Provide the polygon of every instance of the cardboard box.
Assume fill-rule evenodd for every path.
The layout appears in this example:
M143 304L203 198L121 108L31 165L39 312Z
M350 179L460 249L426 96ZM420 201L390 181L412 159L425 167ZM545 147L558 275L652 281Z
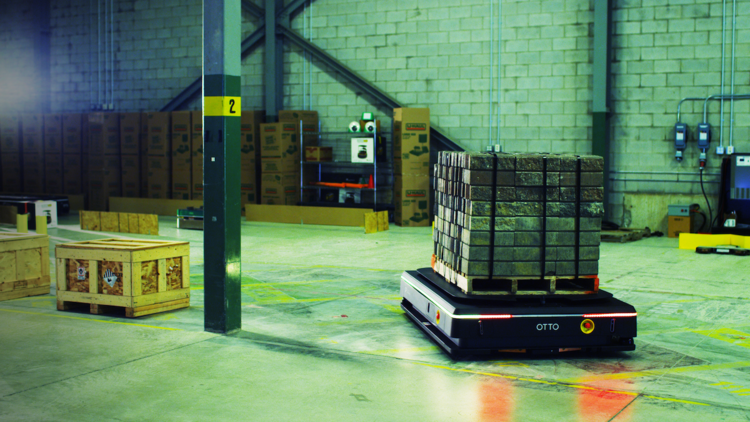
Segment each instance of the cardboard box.
M691 233L692 231L693 220L692 216L668 216L668 237L673 238L678 238L681 233Z
M79 154L63 154L62 158L63 158L62 168L63 172L63 193L68 194L79 194L83 193L82 176L82 156Z
M62 116L59 114L47 114L43 116L44 138L44 148L45 154L62 154Z
M44 193L55 194L63 194L63 171L62 154L45 154L44 159L44 164L45 182Z
M261 178L261 184L262 188L261 201L262 204L284 205L295 205L299 200L299 173L277 173L275 174L264 174Z
M20 140L21 128L21 120L19 116L11 115L7 115L3 116L0 116L0 153L4 154L17 153L21 154L21 144Z
M240 183L241 191L244 197L251 193L253 198L255 198L252 203L257 203L258 171L258 165L255 163L246 163L242 162L240 170ZM247 203L247 200L243 200L242 204Z
M171 113L167 112L152 112L147 114L148 128L148 135L146 145L146 154L153 157L167 157L171 155L170 135Z
M23 146L22 145L23 154L28 156L35 154L39 156L39 164L43 160L42 156L44 152L43 135L43 115L39 114L31 114L27 115L23 115L21 120L22 124L21 138Z
M119 115L120 137L120 153L123 155L137 156L140 154L141 130L141 113L122 113Z
M170 161L169 157L157 157L149 156L147 161L148 173L147 198L167 199L171 199L171 178Z
M82 123L83 115L79 114L64 114L62 117L62 130L63 134L62 149L63 154L82 154L82 130L83 132Z
M145 197L147 195L148 185L148 164L147 166L148 158L147 151L148 129L148 113L141 113L140 120L140 153L141 189L140 187L141 197Z
M87 193L90 180L90 176L89 155L85 153L81 155L81 167L82 193Z
M137 154L133 155L121 155L122 173L122 196L125 197L137 198L141 196L141 164L140 155Z
M333 147L318 147L314 146L312 147L306 146L305 149L304 161L317 162L328 162L332 161Z
M21 154L17 153L2 153L0 156L0 167L2 174L2 188L4 192L23 192L22 177L22 165Z
M191 177L192 175L190 170L172 170L172 183L171 187L172 193L172 199L183 199L187 200L192 199L192 188Z
M429 174L430 146L430 116L428 108L395 108L393 117L394 133L394 157L396 161L401 160L402 174Z
M89 200L89 209L99 211L107 211L108 207L108 201L110 196L121 197L121 165L119 155L113 156L110 155L103 158L89 156L89 159L92 163L89 169L89 182L88 186ZM97 164L93 164L94 160Z
M191 170L192 158L191 150L192 148L191 135L192 131L191 122L191 112L187 111L172 112L171 135L171 144L172 166L174 172L188 172L188 178Z
M429 195L430 185L429 183L430 179L428 174L410 174L402 175L396 174L394 180L394 203L395 207L394 220L397 225L410 227L419 226L430 226L431 222L430 215L430 199Z
M44 193L44 185L45 181L44 174L44 165L43 161L44 157L36 154L22 154L23 184L23 193L35 194Z
M302 123L304 143L305 146L315 146L319 145L319 116L317 111L307 110L281 110L279 113L279 122L285 122L294 123L298 129L301 121Z
M281 173L300 172L300 167L299 162L291 159L267 159L261 160L261 174L276 173Z
M260 153L258 144L258 140L260 135L260 125L262 124L265 117L265 111L249 111L243 110L241 118L241 162L255 162L260 159Z
M193 199L203 199L203 118L202 111L193 111L191 115L191 124L192 128L191 135L191 143L192 141L191 154L192 158L191 165L191 178L192 186L191 195Z
M373 163L375 155L374 144L375 139L371 137L369 138L351 138L351 163Z
M108 156L120 154L120 137L119 114L115 113L93 113L88 116L90 138L89 136L88 154L92 156ZM92 161L91 164L96 165L97 161Z
M260 124L260 148L261 160L272 159L288 159L299 163L300 150L297 127L292 123L270 123L270 124Z

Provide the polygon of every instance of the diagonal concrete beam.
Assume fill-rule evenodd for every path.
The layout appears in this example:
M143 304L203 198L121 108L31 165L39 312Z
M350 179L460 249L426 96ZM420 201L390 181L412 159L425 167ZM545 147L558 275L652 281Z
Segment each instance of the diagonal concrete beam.
M253 15L257 18L262 19L264 18L264 10L260 7L248 0L242 0L241 5L243 10Z

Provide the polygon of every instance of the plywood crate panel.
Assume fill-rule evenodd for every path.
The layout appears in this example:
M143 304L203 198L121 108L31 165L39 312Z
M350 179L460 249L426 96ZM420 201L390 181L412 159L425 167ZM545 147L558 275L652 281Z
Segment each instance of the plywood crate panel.
M48 235L9 233L1 233L0 238L0 301L30 296L48 294L50 290L49 241Z
M66 310L74 303L89 304L92 313L101 313L103 305L125 308L125 316L134 317L188 307L190 294L189 277L189 242L183 242L122 239L113 238L100 240L77 242L57 245L56 252L58 279L57 301L59 310Z

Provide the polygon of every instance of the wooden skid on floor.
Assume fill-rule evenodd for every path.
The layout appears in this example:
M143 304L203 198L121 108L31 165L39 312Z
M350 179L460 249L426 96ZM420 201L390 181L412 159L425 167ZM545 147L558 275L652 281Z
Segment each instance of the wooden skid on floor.
M601 231L601 242L607 242L622 243L639 240L645 237L649 237L651 233L649 229L645 228L646 229L622 229L610 231Z
M447 281L458 286L465 294L482 295L577 295L598 293L598 276L567 277L559 276L543 277L507 277L490 279L479 276L467 276L450 268L447 264L433 257L432 267L435 272L439 274Z
M91 314L101 314L124 313L126 317L137 317L179 309L190 307L189 298L187 298L138 307L132 307L109 305L95 304L71 301L57 300L57 309L61 311L66 311L80 309L88 309Z

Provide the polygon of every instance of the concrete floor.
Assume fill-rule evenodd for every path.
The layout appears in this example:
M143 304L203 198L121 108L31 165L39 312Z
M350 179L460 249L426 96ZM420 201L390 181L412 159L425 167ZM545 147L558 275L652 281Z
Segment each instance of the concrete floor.
M202 232L175 229L175 218L160 218L161 238L191 241L191 308L136 319L56 311L53 285L51 295L0 302L0 421L613 421L750 421L750 258L700 255L677 249L676 239L652 238L626 244L602 244L601 287L636 306L640 315L636 352L599 356L573 355L550 358L503 357L476 361L451 361L404 316L399 306L399 277L402 270L428 267L432 248L429 228L392 228L388 231L364 236L363 229L242 222L242 289L243 331L230 337L203 332ZM76 215L62 218L60 228L49 230L53 244L120 235L79 231Z

